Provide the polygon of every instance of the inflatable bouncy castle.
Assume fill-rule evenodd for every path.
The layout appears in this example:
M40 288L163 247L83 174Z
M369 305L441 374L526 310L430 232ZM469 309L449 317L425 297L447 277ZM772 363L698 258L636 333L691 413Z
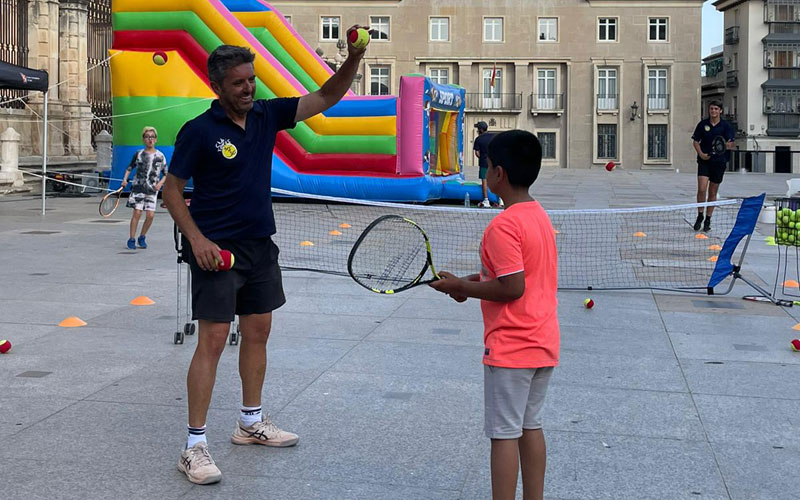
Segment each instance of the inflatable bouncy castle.
M158 147L170 160L178 131L185 122L205 111L215 97L207 78L206 62L208 54L221 44L245 46L257 55L254 64L257 81L256 98L299 96L318 90L333 71L298 35L284 17L263 0L116 0L112 3L114 35L111 63L114 124L114 149L111 187L117 185L135 150L141 148L141 129L148 124L159 130ZM463 182L464 89L456 86L435 84L421 74L401 77L398 96L357 96L350 93L334 107L278 135L273 160L272 187L295 192L371 200L421 202L440 199L463 200L467 191L472 199L480 199L480 186Z

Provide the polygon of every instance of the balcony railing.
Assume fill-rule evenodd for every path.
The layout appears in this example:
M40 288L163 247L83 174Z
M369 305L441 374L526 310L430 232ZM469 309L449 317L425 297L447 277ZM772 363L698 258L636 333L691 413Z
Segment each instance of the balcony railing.
M647 107L648 111L665 111L670 109L670 105L669 94L647 94Z
M768 114L768 123L767 134L771 136L776 136L797 137L800 133L800 114L783 113Z
M619 94L597 94L597 110L602 111L619 111Z
M725 33L724 42L727 45L734 45L739 43L739 26L732 26L725 29Z
M727 71L726 78L726 87L731 88L738 87L738 70L731 70Z
M770 80L776 79L795 80L800 87L800 68L768 68L768 76Z
M474 110L522 111L522 93L498 93L494 94L484 93L466 93L466 108Z
M564 110L563 101L563 94L530 94L529 100L530 102L530 109L532 113L549 112L560 112Z
M787 23L800 22L800 3L796 0L783 0L779 2L769 1L770 0L764 2L764 23ZM794 8L789 8L791 6Z

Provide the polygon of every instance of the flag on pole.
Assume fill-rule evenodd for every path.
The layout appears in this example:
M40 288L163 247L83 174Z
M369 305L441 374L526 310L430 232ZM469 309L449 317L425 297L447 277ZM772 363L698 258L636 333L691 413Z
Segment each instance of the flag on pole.
M493 64L493 67L491 75L490 83L490 87L493 89L495 85L496 73L497 68L496 67L496 60Z

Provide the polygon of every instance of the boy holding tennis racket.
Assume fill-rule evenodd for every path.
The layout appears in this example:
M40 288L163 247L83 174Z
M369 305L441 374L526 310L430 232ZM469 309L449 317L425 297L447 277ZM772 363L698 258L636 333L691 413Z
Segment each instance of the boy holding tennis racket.
M136 248L136 244L143 249L147 249L146 234L153 222L156 208L157 196L166 179L167 162L165 156L155 148L157 137L157 130L151 126L145 126L142 132L142 138L145 148L138 151L134 154L125 172L122 182L123 189L128 183L128 178L134 168L136 170L131 191L126 206L133 209L130 225L129 238L127 242L127 247L132 250ZM143 210L146 215L137 241L136 232Z
M692 136L694 149L697 153L697 203L713 202L717 200L717 193L723 178L730 155L727 151L734 148L735 129L726 121L721 119L722 103L715 100L710 103L708 107L709 118L699 122ZM710 231L711 219L714 207L709 205L705 210L705 219L703 207L698 207L698 214L693 228L696 232L702 228L706 232Z
M471 297L480 299L484 322L484 363L485 433L491 440L491 468L493 500L515 499L518 470L522 470L523 490L525 499L543 499L546 451L541 414L546 391L554 367L558 365L560 334L557 312L557 255L554 230L544 208L528 194L540 171L541 147L537 138L527 131L513 130L498 134L489 144L487 182L490 189L505 201L506 209L491 221L484 232L480 249L482 268L480 273L461 278L443 271L439 273L441 279L429 285L461 302Z

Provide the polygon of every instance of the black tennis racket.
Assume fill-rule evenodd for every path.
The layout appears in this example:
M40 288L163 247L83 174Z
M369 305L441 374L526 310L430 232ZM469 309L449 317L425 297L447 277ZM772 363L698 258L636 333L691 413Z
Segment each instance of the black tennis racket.
M720 156L726 153L727 147L726 141L724 136L718 135L712 140L710 156Z
M115 212L119 205L121 196L123 190L122 186L116 190L108 193L103 197L99 205L99 212L101 216L106 217L110 217Z
M374 292L384 294L392 294L440 279L433 264L430 240L422 228L412 220L396 215L386 215L375 220L366 227L354 245L348 257L348 273L360 285Z

